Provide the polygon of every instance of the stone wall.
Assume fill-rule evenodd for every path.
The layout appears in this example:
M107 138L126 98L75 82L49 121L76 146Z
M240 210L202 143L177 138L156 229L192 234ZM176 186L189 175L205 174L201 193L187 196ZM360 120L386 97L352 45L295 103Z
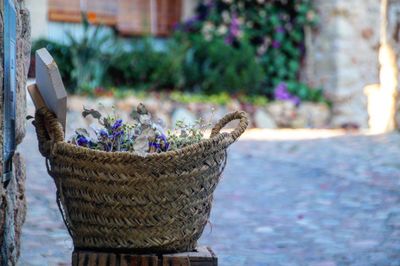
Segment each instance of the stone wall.
M1 265L15 265L19 254L21 228L25 218L26 208L26 203L24 194L25 174L25 167L23 158L17 153L14 157L14 180L13 178L5 189L0 183L0 251ZM16 56L17 60L17 110L16 133L17 143L21 142L25 134L26 98L25 88L30 56L30 26L29 13L24 7L23 0L15 0L15 4L17 11L17 52ZM3 62L3 21L4 7L1 3L0 16L0 44L1 42L0 62ZM4 73L1 63L0 70L0 117L3 117L3 85ZM3 124L0 122L0 137L3 133ZM0 168L2 168L3 160L1 151L0 155ZM0 151L2 149L3 140L1 136L0 143Z
M334 105L333 112L332 126L342 126L348 124L356 125L362 127L367 127L368 118L366 97L363 89L370 84L379 83L379 66L378 59L380 12L380 1L374 0L314 0L320 18L320 22L317 29L307 32L307 50L306 67L302 77L311 85L323 87L327 94L333 101Z
M393 47L397 57L397 68L400 69L400 0L390 0L388 7L388 27L387 32L388 36L388 40L392 47ZM400 110L400 100L398 96L397 103L396 124L399 129L400 127L400 112L397 110ZM400 85L400 71L398 71L397 80ZM400 87L398 87L398 92L400 89Z

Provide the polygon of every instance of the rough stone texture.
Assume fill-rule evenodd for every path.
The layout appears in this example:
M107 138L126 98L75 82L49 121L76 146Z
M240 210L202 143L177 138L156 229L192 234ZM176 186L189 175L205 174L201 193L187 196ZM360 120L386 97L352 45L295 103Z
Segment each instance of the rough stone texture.
M277 128L277 126L275 122L267 112L261 109L257 109L254 115L254 121L257 127L260 128L266 128L273 129Z
M7 261L6 265L15 265L20 254L20 243L22 228L22 226L25 220L26 212L25 185L26 174L25 169L25 164L23 159L19 153L16 153L13 160L14 166L14 177L8 185L7 190L3 190L2 195L2 207L4 206L2 217L1 231L2 241L2 250L3 248L1 255L4 256L5 249L7 250ZM4 257L2 257L2 263L5 264Z
M397 57L397 65L400 66L400 1L398 0L389 0L388 5L388 25L387 30L388 40L392 45L395 50ZM399 70L398 77L399 82L400 80L400 72Z
M19 5L22 5L19 9L19 16L17 28L17 37L18 35L17 44L17 106L18 104L17 113L16 127L17 137L17 143L21 142L25 134L26 114L26 81L30 63L31 42L30 41L30 21L28 9L22 8L23 2L24 1L18 0Z
M141 102L145 104L147 108L153 115L157 119L161 119L167 128L174 128L174 123L178 120L186 120L187 123L192 123L201 118L215 123L227 113L238 110L244 110L249 114L250 122L249 127L268 128L284 127L295 128L324 128L328 127L331 116L331 111L327 105L320 103L303 102L300 106L295 106L292 102L286 101L277 101L269 103L264 106L259 106L247 104L242 104L234 99L224 105L220 105L209 103L179 103L171 99L168 95L150 94L143 98L139 98L132 95L121 99L109 97L89 98L81 96L70 95L68 99L68 110L70 111L67 118L67 124L70 123L88 126L96 121L90 118L83 119L81 115L83 107L99 109L99 103L103 103L100 109L105 113L112 113L112 106L115 106L119 117L126 121L130 120L129 115L134 108ZM236 126L235 120L225 127L232 128Z
M24 194L25 174L25 166L23 160L19 154L16 154L14 158L14 178L9 184L6 190L0 183L0 244L2 263L9 265L15 265L19 254L21 229L25 218L26 206ZM17 60L17 108L16 135L17 143L21 142L25 134L26 99L25 90L25 86L30 57L30 30L29 13L23 6L23 0L17 0L15 4L17 11L17 52L16 56ZM4 73L1 63L0 72L0 117L3 118L3 83ZM0 44L1 42L0 63L3 59L3 5L1 5L0 14ZM0 149L2 152L3 142L3 123L0 123ZM0 156L0 169L3 163L1 151ZM7 252L7 256L3 255Z
M363 92L365 86L379 82L378 72L379 68L378 63L380 4L378 0L340 0L334 1L314 0L320 19L318 29L310 33L307 39L307 48L306 69L304 73L305 78L311 85L323 87L329 97L333 100L334 104L332 126L339 126L350 123L363 127L367 127L367 113L366 98Z
M387 30L388 34L388 40L391 45L394 49L397 57L397 65L399 70L400 66L400 1L396 0L390 0L388 3L388 26ZM397 128L400 128L400 112L397 111L395 119ZM397 97L397 109L395 110L400 110L400 97ZM400 71L397 72L397 79L399 85L400 83Z
M324 104L320 103L316 103L304 102L299 107L295 106L292 102L286 101L276 101L267 105L266 108L267 111L271 116L275 122L279 127L300 128L324 128L329 127L329 124L331 116L331 112L328 106Z

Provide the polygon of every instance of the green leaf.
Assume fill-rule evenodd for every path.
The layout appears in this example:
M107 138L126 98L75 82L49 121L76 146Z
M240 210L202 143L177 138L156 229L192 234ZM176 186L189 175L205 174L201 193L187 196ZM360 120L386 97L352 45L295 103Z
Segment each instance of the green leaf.
M82 115L85 119L88 115L90 115L94 118L96 119L100 119L102 115L101 114L100 112L94 109L86 109L84 106L84 112L83 110Z

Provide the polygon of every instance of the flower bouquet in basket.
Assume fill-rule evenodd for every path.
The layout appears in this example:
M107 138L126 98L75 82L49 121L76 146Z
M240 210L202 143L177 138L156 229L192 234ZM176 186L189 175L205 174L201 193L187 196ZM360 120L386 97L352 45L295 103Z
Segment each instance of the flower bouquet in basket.
M142 104L132 114L134 124L125 123L114 115L103 116L98 110L84 109L83 116L91 116L98 121L98 126L93 126L93 130L77 129L71 140L65 143L63 128L52 111L45 107L37 109L34 120L41 153L46 159L49 174L53 177L57 188L57 199L65 223L71 235L76 248L117 249L124 249L156 252L187 251L193 250L209 218L213 192L219 180L227 159L227 149L245 130L249 122L244 112L235 112L227 114L213 127L209 138L203 138L203 130L207 123L199 121L193 126L178 121L176 130L165 132L160 123L153 121L150 114ZM235 119L241 120L238 125L230 134L219 132L226 124Z
M162 120L154 121L150 113L142 103L131 113L132 123L125 123L122 119L118 118L115 112L111 115L103 115L98 111L94 109L85 109L82 113L83 117L91 116L98 121L98 125L91 125L91 130L89 131L83 128L76 129L75 133L69 142L78 146L84 147L96 150L111 152L134 152L144 156L148 153L158 153L176 150L180 149L191 144L197 143L204 138L204 130L212 124L208 123L201 119L197 120L193 125L188 124L183 121L177 121L174 130L165 131Z

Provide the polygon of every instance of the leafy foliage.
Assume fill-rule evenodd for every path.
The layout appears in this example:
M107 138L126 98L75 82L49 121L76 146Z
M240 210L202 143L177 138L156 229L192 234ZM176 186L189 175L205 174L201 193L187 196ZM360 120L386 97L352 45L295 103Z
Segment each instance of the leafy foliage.
M304 54L304 27L313 26L317 21L317 17L310 0L289 1L285 0L259 0L255 1L237 0L217 0L213 1L203 0L197 8L196 15L185 23L180 26L180 31L187 35L201 34L203 39L211 41L223 39L228 44L236 48L248 42L255 48L257 58L265 73L262 84L256 92L264 94L271 98L274 96L274 91L282 82L287 84L291 93L303 100L319 101L323 97L319 90L313 93L311 88L298 82L298 76L302 58ZM248 92L253 92L253 88L249 88Z
M167 43L168 47L163 51L156 50L154 47L152 38L148 37L143 39L133 39L129 44L129 48L125 51L114 58L110 63L110 76L116 85L142 87L160 89L165 89L179 87L182 85L181 63L183 53L176 50L182 47L172 47L172 43Z
M49 41L41 40L34 44L34 49L46 46L57 62L67 86L71 92L81 92L103 91L108 87L183 91L196 95L201 94L218 95L222 93L265 105L268 99L289 100L297 104L301 101L326 101L321 89L315 89L297 81L304 52L304 27L312 26L318 21L312 5L312 0L259 0L255 1L237 0L204 0L198 5L195 16L178 26L174 34L158 49L154 44L155 39L151 37L133 39L128 42L119 39L109 32L104 32L102 27L91 27L87 20L83 19L83 37L77 38L68 32L69 46Z
M71 73L71 77L76 83L77 92L79 92L86 87L93 88L103 85L109 65L112 60L120 51L118 43L112 34L104 31L102 27L98 26L91 28L86 16L83 16L82 29L83 27L83 33L82 37L77 37L71 32L66 32L68 39L73 69Z
M255 94L259 92L261 83L265 75L262 68L257 62L254 53L253 47L244 41L237 47L233 47L225 43L223 39L217 38L209 41L204 39L202 35L193 34L188 36L183 34L176 34L176 42L186 45L185 56L182 65L185 84L184 91L204 92L208 94L221 92L234 93L238 92Z

